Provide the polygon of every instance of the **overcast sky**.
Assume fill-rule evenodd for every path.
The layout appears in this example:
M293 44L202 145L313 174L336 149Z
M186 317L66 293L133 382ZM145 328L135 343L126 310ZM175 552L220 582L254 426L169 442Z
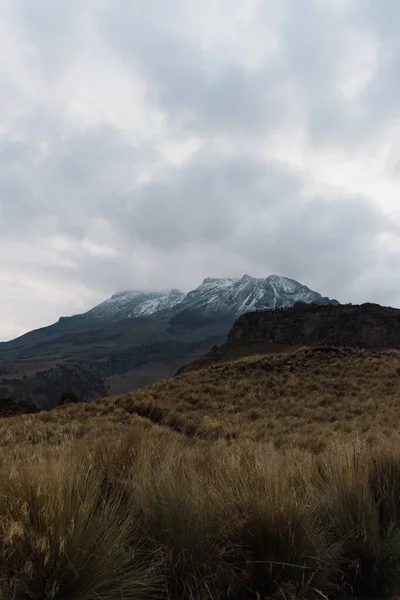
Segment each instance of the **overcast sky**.
M343 302L373 301L400 307L400 39L398 35L400 4L399 0L87 0L0 0L0 339L9 339L26 331L56 321L60 316L80 313L121 289L194 288L206 277L284 274Z

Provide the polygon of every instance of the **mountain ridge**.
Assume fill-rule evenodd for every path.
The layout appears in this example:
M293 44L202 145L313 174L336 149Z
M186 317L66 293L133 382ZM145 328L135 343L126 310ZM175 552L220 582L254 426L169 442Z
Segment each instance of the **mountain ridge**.
M198 310L204 313L224 313L232 312L237 316L245 312L256 310L264 310L291 306L297 301L327 304L340 304L337 300L325 297L293 279L273 274L265 278L256 278L246 274L239 278L217 278L209 277L204 279L201 285L185 293L176 289L146 292L133 290L126 290L117 293L81 315L75 315L89 319L107 318L118 320L153 315L161 311L171 311L175 313L186 310Z
M43 395L49 396L53 405L65 385L76 387L72 391L80 398L87 401L105 393L124 393L174 375L179 367L201 356L213 346L223 343L237 317L249 312L287 307L299 302L323 304L338 303L289 278L275 275L259 279L245 275L239 278L205 278L198 287L185 293L175 289L147 292L133 290L117 293L83 314L60 318L57 323L30 332L14 340L0 344L0 366L4 366L6 372L0 380L4 398L28 400L43 408L50 408ZM93 395L89 392L92 381ZM75 374L71 381L71 373Z

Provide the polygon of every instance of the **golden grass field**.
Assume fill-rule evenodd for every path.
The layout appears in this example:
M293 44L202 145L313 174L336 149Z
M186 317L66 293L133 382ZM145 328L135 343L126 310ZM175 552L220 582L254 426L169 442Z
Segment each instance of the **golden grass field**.
M50 412L0 419L0 600L105 600L163 598L171 600L298 598L395 598L400 589L400 352L394 351L376 352L344 349L328 352L304 348L292 353L250 357L182 375L124 396L101 399L92 404L65 405Z

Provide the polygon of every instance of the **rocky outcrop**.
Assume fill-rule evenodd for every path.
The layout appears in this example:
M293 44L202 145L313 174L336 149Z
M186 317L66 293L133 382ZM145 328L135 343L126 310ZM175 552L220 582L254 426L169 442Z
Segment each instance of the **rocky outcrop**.
M229 333L227 343L232 344L266 343L270 344L321 345L343 346L369 348L400 348L400 310L368 303L361 305L332 305L322 306L299 304L290 309L274 311L261 311L244 315L238 318Z
M302 346L365 348L369 349L400 348L400 310L369 303L360 305L319 305L298 303L292 308L270 311L258 311L242 315L234 323L224 344L214 348L207 354L180 369L177 374L206 367L213 363L231 360L249 355L279 352Z

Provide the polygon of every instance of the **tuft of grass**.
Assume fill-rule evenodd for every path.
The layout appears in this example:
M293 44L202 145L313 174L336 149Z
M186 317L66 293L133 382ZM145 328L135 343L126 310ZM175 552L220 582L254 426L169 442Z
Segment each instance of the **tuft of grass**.
M313 491L308 482L309 466L305 459L303 466L305 471L299 471L291 459L273 452L269 456L249 448L240 457L233 470L229 469L232 500L230 512L235 515L235 526L233 534L235 553L234 570L236 578L236 598L266 598L277 597L284 592L296 598L306 596L315 586L330 590L332 570L339 557L340 546L325 535L314 506Z
M123 437L94 440L81 439L50 454L38 445L33 452L4 452L0 482L0 597L57 599L163 598L167 600L289 598L293 599L350 594L359 599L366 592L376 598L389 595L399 585L400 565L399 534L400 514L399 485L400 451L391 447L333 448L321 457L299 450L278 453L273 447L186 438L161 428L144 429L139 425Z
M100 473L88 468L80 468L77 462L58 461L40 465L44 470L37 469L31 464L21 465L17 475L9 478L3 474L0 480L0 588L1 598L25 599L32 598L96 600L100 598L144 598L157 597L157 575L151 558L142 553L140 532L131 512L125 510L118 488L105 498L102 489Z
M347 454L340 453L335 459L331 455L320 464L320 478L313 483L317 486L318 508L321 520L326 530L333 538L343 543L342 564L342 583L353 595L378 597L390 593L400 585L400 446L395 448L386 446L374 452L356 448Z

